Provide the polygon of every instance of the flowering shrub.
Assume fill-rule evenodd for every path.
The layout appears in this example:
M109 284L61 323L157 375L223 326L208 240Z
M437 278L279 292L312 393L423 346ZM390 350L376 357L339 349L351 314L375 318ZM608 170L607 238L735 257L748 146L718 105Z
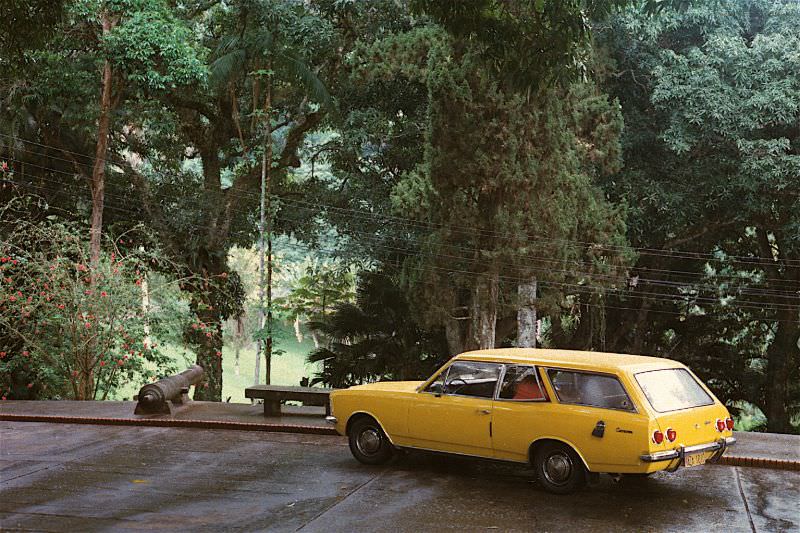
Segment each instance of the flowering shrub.
M144 383L161 374L174 371L168 358L159 352L158 347L149 337L153 312L143 305L142 285L152 256L140 251L116 247L94 264L89 263L87 247L73 227L56 221L29 223L16 220L12 230L0 242L0 392L1 399L67 398L74 399L105 399L110 392L126 382Z

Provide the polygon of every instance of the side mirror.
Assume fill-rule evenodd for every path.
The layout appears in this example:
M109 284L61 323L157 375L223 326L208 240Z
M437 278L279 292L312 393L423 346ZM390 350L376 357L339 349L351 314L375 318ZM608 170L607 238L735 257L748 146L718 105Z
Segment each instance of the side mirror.
M432 383L429 389L433 394L438 397L442 395L443 391L443 387L442 383Z

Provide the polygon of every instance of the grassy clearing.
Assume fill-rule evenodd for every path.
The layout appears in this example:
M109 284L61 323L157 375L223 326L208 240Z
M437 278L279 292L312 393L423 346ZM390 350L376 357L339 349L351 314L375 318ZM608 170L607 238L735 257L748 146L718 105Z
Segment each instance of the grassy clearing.
M279 340L275 348L285 351L282 355L273 356L271 378L272 385L298 385L303 377L313 377L316 366L306 363L306 357L315 348L310 336L305 336L303 342L298 342L291 327L281 325L282 331L276 336ZM255 354L255 344L239 352L238 370L234 350L227 346L223 348L223 402L229 398L231 403L250 403L245 398L244 389L254 383ZM178 345L162 345L161 349L170 356L180 371L194 364L194 354ZM115 400L132 399L143 383L128 383L108 398ZM264 383L264 362L262 358L261 365L261 383Z

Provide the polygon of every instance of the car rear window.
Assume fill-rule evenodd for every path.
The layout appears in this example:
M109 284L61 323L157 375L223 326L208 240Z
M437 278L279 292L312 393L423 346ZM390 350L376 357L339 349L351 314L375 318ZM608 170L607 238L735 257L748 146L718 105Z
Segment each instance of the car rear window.
M575 404L601 408L636 411L623 386L616 377L608 375L556 369L548 369L547 373L560 403Z
M635 374L635 378L652 407L658 412L667 412L709 405L715 403L711 397L696 380L692 374L685 369L675 368L643 372Z

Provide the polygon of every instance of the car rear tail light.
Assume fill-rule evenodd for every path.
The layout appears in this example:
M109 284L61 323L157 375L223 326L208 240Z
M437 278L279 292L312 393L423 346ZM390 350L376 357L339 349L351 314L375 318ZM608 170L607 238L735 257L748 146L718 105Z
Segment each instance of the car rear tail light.
M716 419L716 427L719 432L723 432L726 428L726 424L724 420L720 419Z
M670 442L674 442L675 441L677 437L677 433L674 429L670 428L668 428L666 432L666 437Z
M662 432L658 430L655 430L652 435L652 441L656 444L661 444L664 440L664 436Z
M729 430L733 430L734 428L734 421L732 418L728 418L725 420L726 428Z

